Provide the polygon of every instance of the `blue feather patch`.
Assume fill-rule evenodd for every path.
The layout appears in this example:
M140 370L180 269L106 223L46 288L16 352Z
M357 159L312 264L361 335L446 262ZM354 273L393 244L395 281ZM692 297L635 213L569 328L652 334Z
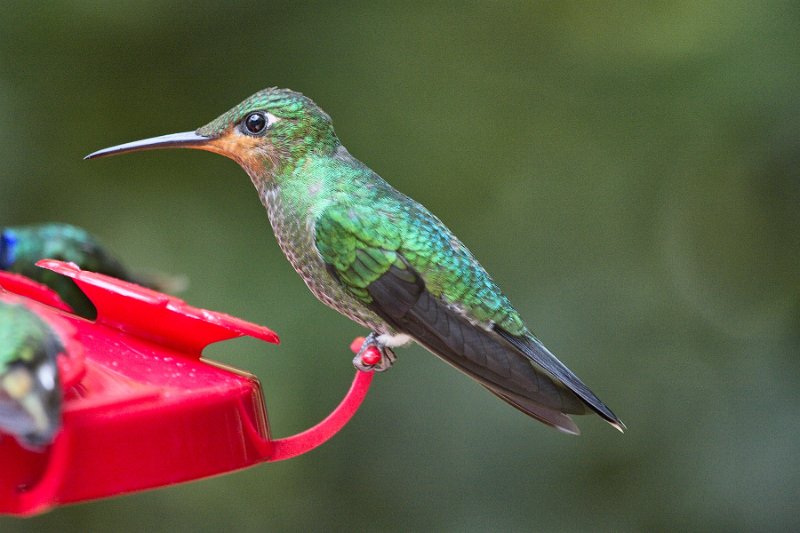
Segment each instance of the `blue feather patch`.
M9 269L14 264L16 247L18 240L11 230L3 230L0 234L0 269L5 270Z

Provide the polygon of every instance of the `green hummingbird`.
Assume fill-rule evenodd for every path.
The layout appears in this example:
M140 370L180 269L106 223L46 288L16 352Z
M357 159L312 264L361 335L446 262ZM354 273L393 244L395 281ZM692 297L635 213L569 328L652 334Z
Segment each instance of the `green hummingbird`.
M384 355L376 365L366 364L357 354L353 365L363 370L385 370L395 359L392 348L414 341L479 382L492 393L533 418L567 433L580 433L570 416L594 412L622 432L624 425L615 414L532 334L507 298L462 242L425 207L398 191L346 150L335 133L329 115L304 95L287 89L271 88L256 93L200 129L132 142L93 152L87 159L134 151L167 148L193 148L221 154L237 162L249 176L265 207L280 248L314 295L325 304L370 330L361 352L374 345Z
M0 302L0 432L14 435L19 443L28 449L39 449L51 444L61 425L61 394L56 357L64 348L56 333L33 312L20 303Z
M104 274L159 290L170 292L179 291L185 283L181 278L162 275L132 273L105 248L97 238L82 228L62 223L47 223L25 226L0 228L0 270L21 274L50 287L78 314L85 317L93 317L95 313L94 307L72 280L49 270L37 267L35 263L41 259L56 259L74 263L82 269Z

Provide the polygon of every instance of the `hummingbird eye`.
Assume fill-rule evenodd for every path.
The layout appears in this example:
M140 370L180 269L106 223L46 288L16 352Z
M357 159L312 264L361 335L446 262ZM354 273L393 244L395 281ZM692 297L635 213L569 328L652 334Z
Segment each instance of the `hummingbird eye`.
M256 136L264 134L269 125L269 121L266 112L258 111L248 114L242 123L244 133L249 135Z

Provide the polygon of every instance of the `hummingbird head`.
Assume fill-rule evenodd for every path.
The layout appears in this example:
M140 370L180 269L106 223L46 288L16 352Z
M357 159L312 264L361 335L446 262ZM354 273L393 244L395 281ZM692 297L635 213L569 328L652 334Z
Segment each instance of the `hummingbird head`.
M58 375L57 354L64 350L60 340L39 317L22 305L0 302L0 316L2 323L0 330L0 397L0 432L14 434L19 443L29 449L42 449L52 442L61 425L61 388Z
M250 176L254 182L273 179L277 174L301 161L307 154L315 152L326 153L332 152L340 144L333 129L330 117L310 99L300 93L286 89L270 88L256 93L214 120L193 132L178 133L136 141L100 150L85 157L89 159L136 151L169 148L192 148L218 153L236 161Z

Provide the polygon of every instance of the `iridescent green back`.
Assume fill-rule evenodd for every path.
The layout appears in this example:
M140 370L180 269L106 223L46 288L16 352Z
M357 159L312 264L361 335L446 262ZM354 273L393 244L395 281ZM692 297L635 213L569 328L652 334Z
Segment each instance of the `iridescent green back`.
M90 302L70 279L48 270L37 267L35 263L41 259L56 259L74 263L82 269L105 274L122 279L130 279L130 274L114 257L110 255L94 236L80 228L66 224L51 223L20 227L6 227L0 233L0 269L24 275L48 286L57 292L66 303L83 316L93 316L94 309Z

